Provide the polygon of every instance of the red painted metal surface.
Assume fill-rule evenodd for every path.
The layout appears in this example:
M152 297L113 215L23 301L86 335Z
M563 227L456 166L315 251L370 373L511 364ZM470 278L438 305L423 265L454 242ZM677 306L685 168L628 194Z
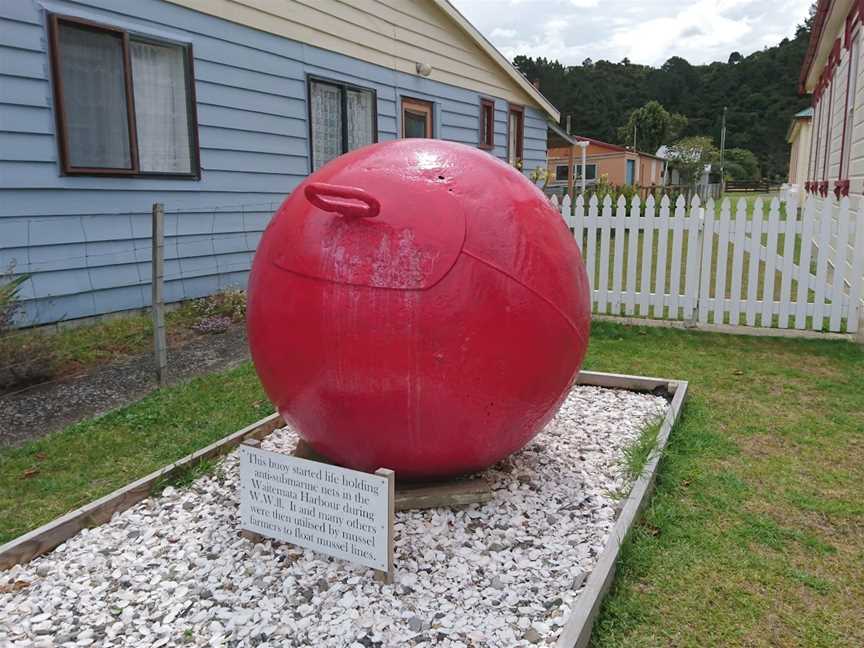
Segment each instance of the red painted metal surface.
M270 399L315 450L343 465L363 470L391 467L400 478L439 477L483 469L524 446L555 413L579 370L588 342L590 315L588 280L573 238L544 195L516 170L478 149L435 140L411 139L368 146L340 157L310 176L283 203L259 244L250 279L248 313L249 340L256 368Z

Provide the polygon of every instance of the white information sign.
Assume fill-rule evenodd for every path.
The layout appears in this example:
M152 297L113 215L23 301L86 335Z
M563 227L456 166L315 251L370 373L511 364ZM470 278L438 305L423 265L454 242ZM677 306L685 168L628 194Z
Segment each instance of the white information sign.
M242 528L269 537L294 544L382 571L389 571L390 488L387 477L343 468L241 444L240 482L241 486L240 509Z

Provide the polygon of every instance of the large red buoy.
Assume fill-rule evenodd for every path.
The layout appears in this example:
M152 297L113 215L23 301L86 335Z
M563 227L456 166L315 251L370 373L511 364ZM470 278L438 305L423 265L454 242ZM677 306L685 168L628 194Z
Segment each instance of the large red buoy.
M314 450L345 466L367 471L387 466L404 478L438 477L482 469L524 446L554 414L576 376L588 345L590 315L588 280L576 245L562 219L542 193L519 172L485 152L464 145L428 139L410 139L372 145L341 156L307 178L284 202L260 241L249 282L248 324L250 345L257 372L272 402Z

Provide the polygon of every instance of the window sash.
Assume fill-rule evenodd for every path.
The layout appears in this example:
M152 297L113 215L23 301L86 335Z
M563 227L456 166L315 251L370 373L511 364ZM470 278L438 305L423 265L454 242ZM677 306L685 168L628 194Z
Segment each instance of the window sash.
M524 133L524 109L520 106L511 105L508 112L508 149L507 153L509 164L515 164L523 160L524 151L523 147Z
M432 119L433 111L433 107L431 102L403 97L401 102L402 114L402 137L407 139L407 125L408 121L407 117L418 118L423 120L423 124L424 136L411 136L418 137L433 138L433 132Z
M125 30L79 18L51 14L49 23L50 55L54 88L54 102L61 167L63 175L155 176L199 178L200 174L194 80L191 46L183 44L131 35ZM125 125L129 144L130 165L123 167L77 165L73 163L74 153L72 149L70 116L67 110L66 98L73 95L64 91L64 65L60 31L65 26L114 35L122 41L122 72L126 111ZM139 125L136 113L135 80L131 54L131 43L160 45L166 48L175 48L180 52L182 60L182 79L185 100L183 120L186 126L186 132L178 144L181 150L189 153L185 170L142 170L139 142ZM136 105L145 106L140 97Z
M494 148L494 101L487 99L481 99L480 121L479 130L479 147L486 149L490 149Z
M555 180L561 182L569 180L569 165L556 165L555 170Z
M585 180L596 180L596 169L597 165L592 163L585 164L586 175ZM582 165L577 163L576 168L576 179L582 179Z
M65 174L90 174L135 175L138 166L134 108L132 93L128 42L128 33L111 27L75 18L69 18L52 15L50 25L51 55L54 89L54 103L58 129L58 138L62 169ZM61 61L61 30L65 27L111 35L119 39L122 46L123 84L123 94L125 106L125 126L129 160L129 164L124 166L90 166L73 164L73 134L75 126L72 122L74 117L67 108L67 100L71 100L74 94L65 92L64 66L67 62Z
M323 78L307 76L307 89L309 122L310 170L316 171L335 158L348 152L378 141L377 108L377 94L374 89L365 88ZM324 101L324 93L329 93L326 105L318 102Z

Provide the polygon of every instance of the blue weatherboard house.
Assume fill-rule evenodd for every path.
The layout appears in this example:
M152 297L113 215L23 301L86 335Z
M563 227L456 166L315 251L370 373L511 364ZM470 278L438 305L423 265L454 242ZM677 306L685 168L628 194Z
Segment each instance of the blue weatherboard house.
M547 121L559 121L556 109L445 0L77 0L0 0L0 270L32 275L23 288L22 325L53 322L148 306L150 299L151 207L162 202L166 213L166 300L175 301L205 295L227 286L243 286L257 241L275 207L306 175L342 153L373 142L403 137L431 137L467 143L522 167L525 174L545 165Z

